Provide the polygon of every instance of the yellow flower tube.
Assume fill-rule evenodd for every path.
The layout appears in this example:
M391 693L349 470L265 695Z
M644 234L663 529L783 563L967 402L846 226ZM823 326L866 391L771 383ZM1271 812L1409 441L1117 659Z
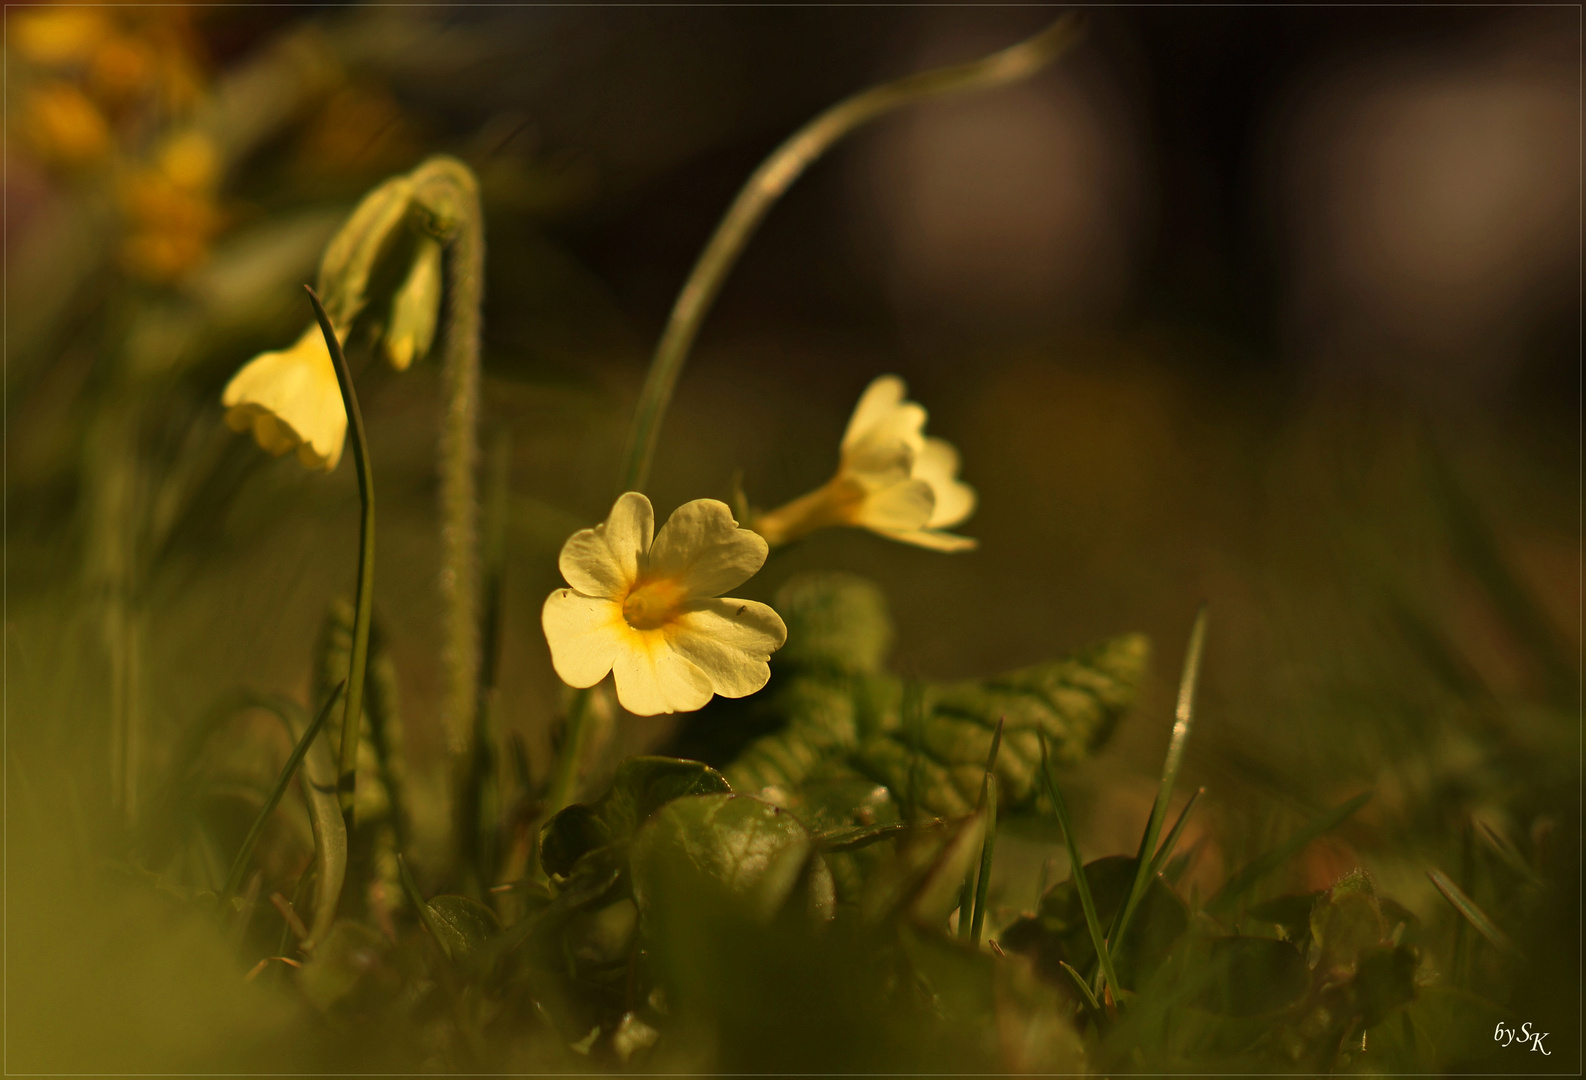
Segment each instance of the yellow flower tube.
M262 448L278 456L295 450L301 463L310 469L334 470L342 455L348 420L333 363L319 326L311 326L290 349L261 353L237 372L221 394L227 425L237 432L251 431Z

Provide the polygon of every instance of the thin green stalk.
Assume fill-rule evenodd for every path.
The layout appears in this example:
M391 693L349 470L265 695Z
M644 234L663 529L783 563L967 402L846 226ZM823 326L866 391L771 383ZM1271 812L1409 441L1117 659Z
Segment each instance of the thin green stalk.
M1044 731L1040 735L1042 751L1041 774L1055 813L1062 828L1071 866L1071 875L1079 895L1088 930L1107 985L1113 988L1115 999L1120 988L1114 966L1101 926L1067 807L1053 776L1046 737Z
M234 860L221 893L222 905L232 897L240 886L255 847L271 815L279 803L309 749L346 687L344 682L337 686L300 739L283 767L274 787L256 816Z
M1119 947L1133 915L1149 886L1157 845L1177 775L1180 770L1193 721L1195 696L1201 664L1208 614L1207 605L1203 603L1198 610L1192 628L1183 666L1175 714L1175 722L1162 772L1159 790L1137 853L1135 877L1110 939L1114 950Z
M647 481L662 421L685 361L705 317L735 263L767 212L808 167L848 133L902 106L957 93L989 89L1020 81L1042 70L1076 40L1082 23L1078 13L1070 11L1040 33L1014 46L978 60L907 76L859 93L826 110L781 144L749 178L699 257L676 302L652 360L640 397L619 476L618 492L642 489Z
M1005 718L999 718L988 756L980 797L980 807L987 815L986 831L979 863L978 881L975 889L970 940L972 944L978 946L981 936L986 910L986 902L995 847L995 834L997 818L998 788L995 767L1002 737Z
M320 300L312 287L304 285L332 357L340 390L353 433L352 446L362 508L355 613L338 763L338 802L349 831L354 827L354 802L356 782L356 760L361 724L364 686L367 667L372 609L374 565L375 507L372 472L365 429L348 365L339 340Z

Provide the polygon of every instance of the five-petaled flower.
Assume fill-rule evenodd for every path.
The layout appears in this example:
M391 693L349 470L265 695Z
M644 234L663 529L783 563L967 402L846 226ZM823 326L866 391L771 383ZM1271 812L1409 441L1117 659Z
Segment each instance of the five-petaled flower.
M261 448L279 456L295 449L303 466L333 471L342 453L348 420L331 355L319 326L313 325L288 349L262 353L241 368L225 388L222 397L226 422L235 432L252 431Z
M715 694L736 699L757 692L769 679L768 657L786 641L786 626L774 610L761 602L719 597L750 578L764 563L769 547L760 535L739 527L725 503L705 498L679 506L657 536L652 505L645 495L631 491L619 497L604 524L575 533L562 548L558 565L570 588L558 588L546 599L541 618L557 675L573 687L591 687L612 672L619 702L632 714L650 715L700 709Z
M826 485L750 522L773 545L789 542L819 528L836 525L860 526L890 538L939 551L960 551L976 547L976 540L940 531L968 519L976 504L975 489L957 479L959 452L945 440L923 435L927 412L917 403L905 400L906 386L901 378L890 374L875 379L861 396L842 439L838 472Z

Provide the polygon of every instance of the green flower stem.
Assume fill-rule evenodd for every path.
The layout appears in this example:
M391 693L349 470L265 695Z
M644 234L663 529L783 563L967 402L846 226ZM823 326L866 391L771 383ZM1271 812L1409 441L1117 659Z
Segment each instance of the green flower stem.
M641 490L646 484L662 421L688 353L704 319L739 256L770 208L808 167L846 134L900 107L942 96L994 88L1028 78L1049 64L1076 40L1082 23L1078 13L1070 12L1028 40L979 60L912 75L861 92L823 112L778 147L749 178L698 259L677 300L653 358L641 394L619 474L618 492Z
M371 466L364 424L349 370L340 342L319 298L311 287L305 286L331 355L353 435L352 445L362 508L357 586L351 652L339 751L338 802L349 831L353 828L357 749L361 724L364 684L367 667L372 609L374 562L375 506Z
M480 671L480 588L477 484L481 319L484 271L483 220L477 181L469 168L457 159L439 155L424 162L412 174L415 202L431 218L430 227L447 241L447 305L442 374L444 400L440 444L440 494L442 529L441 585L444 607L444 656L446 682L443 712L453 758L466 762L475 725Z
M235 858L221 893L221 900L223 904L232 897L240 886L255 847L269 818L279 803L297 770L346 686L345 681L337 686L299 740L284 766L273 789L255 818Z

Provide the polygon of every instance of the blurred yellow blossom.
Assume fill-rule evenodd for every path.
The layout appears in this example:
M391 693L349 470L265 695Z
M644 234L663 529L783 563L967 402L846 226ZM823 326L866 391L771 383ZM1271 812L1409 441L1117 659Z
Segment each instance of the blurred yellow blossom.
M212 140L201 134L189 131L169 135L155 150L152 164L131 166L121 178L118 191L129 230L122 243L122 264L135 276L162 282L174 280L206 259L210 242L224 222L215 199L220 177L220 155Z
M341 457L348 420L333 363L319 326L314 324L288 349L260 354L238 371L222 394L226 422L235 432L252 431L260 447L278 456L295 449L303 466L332 471Z
M558 568L571 587L552 592L543 607L542 622L557 674L572 687L590 687L612 672L619 701L631 714L648 715L700 709L714 695L739 698L760 690L769 679L768 657L786 641L786 627L773 608L759 602L718 597L751 577L763 565L768 549L764 538L738 526L726 504L705 498L681 505L653 540L655 513L646 495L630 492L620 496L604 524L575 533L562 548Z
M109 125L97 106L74 85L64 82L50 82L35 87L28 92L23 104L22 126L27 137L43 159L57 165L77 167L93 163L105 157L111 149L112 143Z
M9 41L20 57L42 66L63 66L86 61L111 31L103 13L99 9L87 7L60 7L19 11L11 18Z
M957 479L960 455L948 441L923 435L927 412L917 403L905 400L906 386L901 378L889 374L875 379L862 394L842 439L838 473L824 486L750 522L772 546L795 540L818 528L840 525L863 527L893 539L940 551L963 551L977 546L973 539L939 531L967 519L976 507L975 489Z

